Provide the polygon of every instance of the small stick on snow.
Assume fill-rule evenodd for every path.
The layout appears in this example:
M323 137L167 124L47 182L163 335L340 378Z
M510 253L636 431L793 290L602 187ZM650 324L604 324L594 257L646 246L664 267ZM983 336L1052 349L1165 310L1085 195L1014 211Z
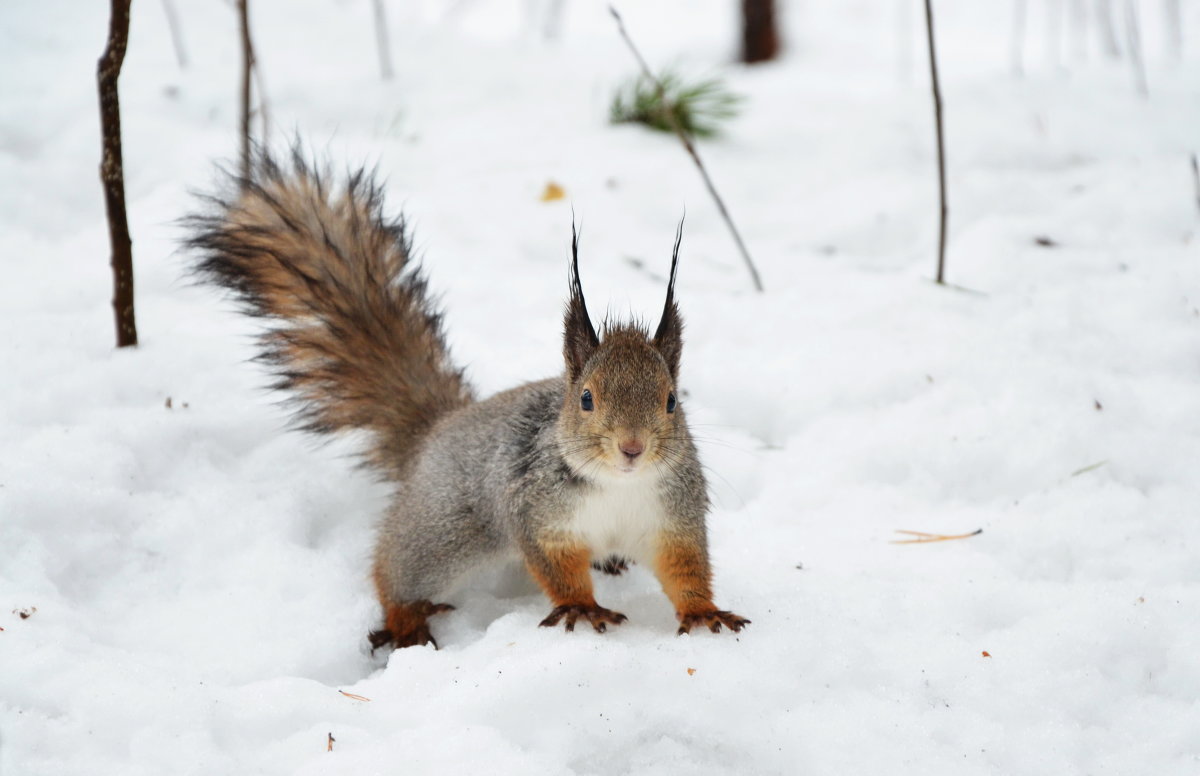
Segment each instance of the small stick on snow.
M327 735L327 752L333 752L333 745L336 739L333 737L331 731Z
M725 205L707 172L689 135L680 125L673 111L665 110L665 116L699 170L705 184L727 225L747 267L756 290L760 292L764 290L760 277L745 245ZM622 18L616 9L610 5L609 10L616 21L621 35L636 59L645 77L655 86L658 98L664 107L668 105L663 84L653 73L626 31Z
M371 699L363 696L347 692L342 690L337 691L344 696L355 700L369 702L371 701Z
M936 534L916 531L902 530L896 530L895 533L904 534L915 538L893 540L891 543L896 544L907 544L939 542L943 541L963 539L975 536L981 534L984 529L981 528L971 532L963 534L952 535Z
M1075 477L1095 470L1104 466L1109 462L1106 460L1102 460L1079 469L1071 473L1070 477Z

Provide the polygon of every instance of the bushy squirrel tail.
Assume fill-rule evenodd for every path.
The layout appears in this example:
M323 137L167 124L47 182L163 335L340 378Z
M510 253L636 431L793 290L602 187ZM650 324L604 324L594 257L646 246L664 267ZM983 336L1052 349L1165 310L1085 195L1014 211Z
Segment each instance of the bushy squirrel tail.
M226 198L208 198L213 210L184 220L191 233L185 243L197 253L196 271L204 280L233 291L247 314L265 319L268 327L260 338L260 360L269 363L279 378L273 387L292 393L302 428L321 433L358 428L372 433L366 463L388 478L400 477L420 442L440 415L474 401L462 371L452 365L438 315L429 299L424 277L411 262L411 243L403 218L389 219L383 214L381 189L369 171L359 169L337 186L296 148L287 164L280 164L264 150L257 151L249 179L233 178L238 190Z

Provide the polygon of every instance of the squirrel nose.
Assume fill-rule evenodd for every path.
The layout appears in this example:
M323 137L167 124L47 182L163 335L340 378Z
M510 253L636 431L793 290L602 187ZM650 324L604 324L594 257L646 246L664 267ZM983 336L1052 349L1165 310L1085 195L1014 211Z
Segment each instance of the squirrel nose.
M636 439L631 439L620 442L619 448L623 454L631 460L642 454L645 448L643 443Z

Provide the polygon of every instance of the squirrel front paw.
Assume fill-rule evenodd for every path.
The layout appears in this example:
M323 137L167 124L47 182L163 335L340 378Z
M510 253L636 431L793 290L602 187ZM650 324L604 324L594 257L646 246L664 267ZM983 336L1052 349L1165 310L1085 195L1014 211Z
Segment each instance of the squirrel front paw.
M602 633L606 631L606 622L617 626L627 620L626 615L595 605L583 605L576 604L558 606L540 623L540 627L554 627L565 617L565 630L569 632L573 631L577 620L581 617L593 625L595 630Z
M705 626L714 633L719 633L723 624L732 631L737 632L752 621L728 611L712 609L708 611L679 615L680 626L676 635L688 634L692 627L700 625Z

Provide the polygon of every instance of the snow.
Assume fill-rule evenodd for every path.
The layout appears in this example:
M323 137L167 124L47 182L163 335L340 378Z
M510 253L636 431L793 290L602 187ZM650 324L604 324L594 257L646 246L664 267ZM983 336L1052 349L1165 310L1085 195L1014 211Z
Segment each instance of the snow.
M688 324L683 383L716 504L709 521L718 603L754 620L741 634L675 636L672 610L645 568L597 581L597 598L630 618L604 635L537 628L549 604L519 569L492 574L460 595L432 627L441 646L370 656L364 636L379 620L367 577L372 527L388 492L353 465L354 439L324 443L293 433L252 354L254 324L186 277L176 221L236 151L237 37L228 3L177 3L192 65L177 69L161 4L136 3L120 92L141 346L113 350L107 236L99 185L94 69L107 26L106 3L59 0L0 7L0 243L6 280L0 294L0 774L432 773L1189 774L1200 771L1200 520L1199 218L1187 157L1198 150L1200 58L1171 59L1158 4L1142 4L1150 97L1139 98L1126 60L1110 61L1069 23L1057 49L1046 38L1057 3L1031 4L1022 78L1012 76L1009 3L937 3L951 195L948 288L933 285L936 195L932 122L918 2L787 3L787 58L749 71L731 65L736 4L678 0L622 5L628 28L653 63L720 75L747 98L743 115L701 150L760 267L768 293L755 294L703 185L673 138L606 124L607 98L635 70L602 3L566 3L560 39L547 43L529 20L550 2L388 3L397 79L380 81L368 0L255 0L251 11L276 139L297 133L339 165L378 163L393 207L409 213L433 286L442 296L454 353L484 394L557 372L571 207L583 221L582 278L596 312L656 314L676 221L687 210L678 295ZM893 545L898 529L953 534L982 530L968 540ZM1184 2L1185 46L1197 40L1200 6ZM548 180L564 186L567 200L538 201Z

